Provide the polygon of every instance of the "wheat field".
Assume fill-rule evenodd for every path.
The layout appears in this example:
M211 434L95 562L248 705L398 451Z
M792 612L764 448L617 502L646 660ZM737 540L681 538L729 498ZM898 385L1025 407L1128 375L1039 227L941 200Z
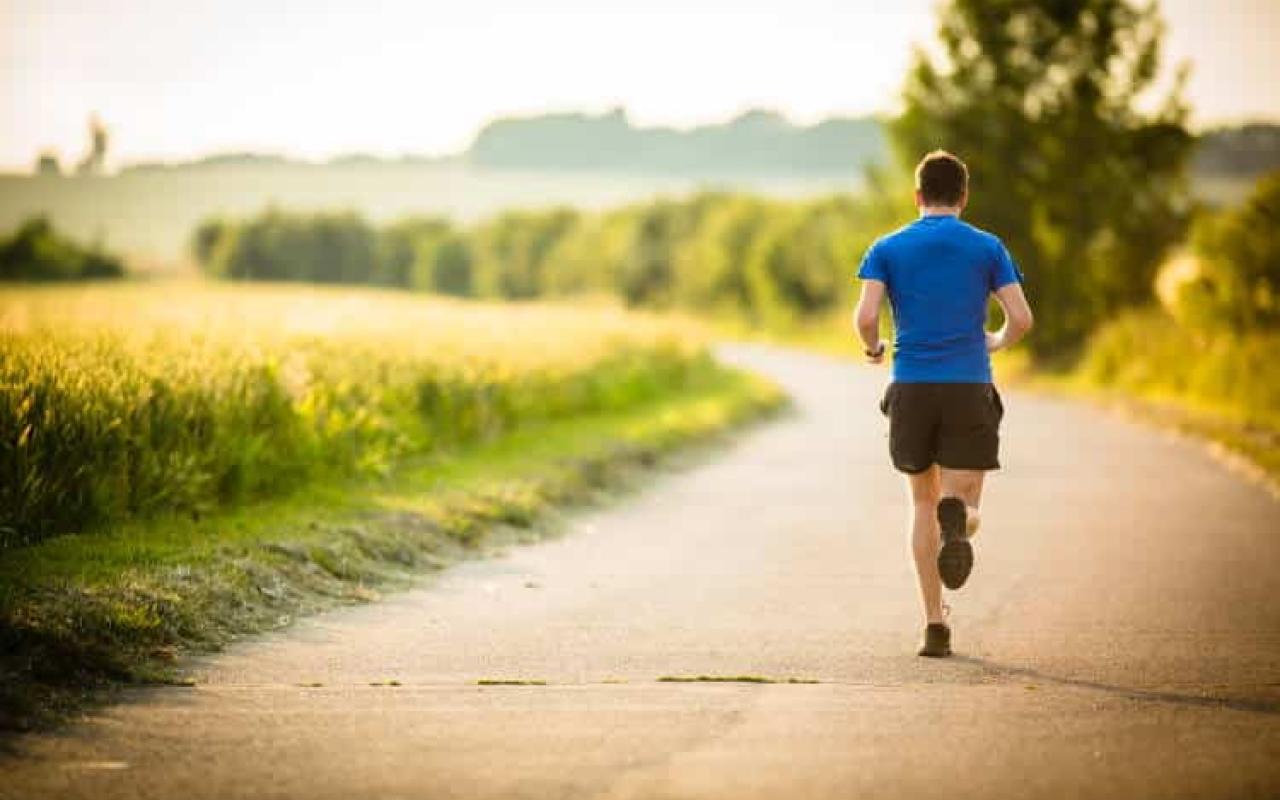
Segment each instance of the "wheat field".
M678 390L714 367L693 324L631 313L609 305L491 304L456 302L389 291L159 282L151 284L9 289L0 296L0 547L10 547L119 520L169 512L200 514L225 504L279 494L321 475L384 475L402 459L489 438L537 421L620 409Z

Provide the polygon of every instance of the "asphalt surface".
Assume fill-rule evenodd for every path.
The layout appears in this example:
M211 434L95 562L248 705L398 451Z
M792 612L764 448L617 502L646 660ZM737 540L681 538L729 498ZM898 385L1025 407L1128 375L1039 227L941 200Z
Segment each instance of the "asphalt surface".
M989 479L974 576L962 591L949 594L958 657L937 662L914 656L921 628L907 541L905 491L887 465L884 421L875 413L884 372L819 357L735 346L725 356L774 377L796 398L796 413L751 431L698 467L660 477L647 490L611 508L579 516L564 537L451 569L434 583L372 605L329 613L194 665L197 687L140 690L62 733L25 739L19 755L0 762L0 798L728 798L1277 797L1280 788L1280 503L1211 460L1203 448L1081 405L1014 393L1006 394L1004 470ZM658 677L700 675L815 680L819 683L672 683ZM479 686L484 679L546 681L546 685Z

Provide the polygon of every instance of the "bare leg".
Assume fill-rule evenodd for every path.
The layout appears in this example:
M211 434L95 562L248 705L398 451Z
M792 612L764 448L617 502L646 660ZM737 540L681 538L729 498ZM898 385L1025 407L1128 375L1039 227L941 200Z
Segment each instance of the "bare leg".
M912 520L911 533L913 554L926 620L930 624L944 622L941 595L942 588L937 563L940 546L940 534L936 514L937 504L940 498L939 469L936 465L921 473L907 476L912 505Z

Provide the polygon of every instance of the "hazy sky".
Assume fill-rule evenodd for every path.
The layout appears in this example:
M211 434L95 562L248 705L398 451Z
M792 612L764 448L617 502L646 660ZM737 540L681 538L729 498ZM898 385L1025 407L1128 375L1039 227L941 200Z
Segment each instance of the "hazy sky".
M481 125L493 116L557 110L601 111L622 104L637 123L684 125L723 120L748 107L776 108L798 121L892 109L912 44L933 39L935 0L733 0L729 2L697 0L461 0L454 2L215 0L0 0L0 168L28 168L40 148L53 147L67 162L83 153L87 116L97 110L113 133L112 161L185 158L215 151L256 150L319 158L350 151L384 154L452 152L464 148ZM1192 59L1196 68L1188 91L1200 122L1259 117L1280 118L1280 82L1272 50L1280 39L1280 0L1163 0L1169 31L1166 60Z

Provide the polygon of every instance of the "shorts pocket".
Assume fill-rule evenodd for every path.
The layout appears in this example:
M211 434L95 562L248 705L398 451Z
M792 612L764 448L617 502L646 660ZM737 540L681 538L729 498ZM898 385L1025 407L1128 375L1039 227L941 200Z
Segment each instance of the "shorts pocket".
M995 412L995 420L997 425L1002 421L1004 414L1004 407L1002 399L998 391L994 385L989 386L989 397L992 407Z
M892 405L896 383L891 382L885 389L879 404L879 409L884 416L889 417L891 416Z

